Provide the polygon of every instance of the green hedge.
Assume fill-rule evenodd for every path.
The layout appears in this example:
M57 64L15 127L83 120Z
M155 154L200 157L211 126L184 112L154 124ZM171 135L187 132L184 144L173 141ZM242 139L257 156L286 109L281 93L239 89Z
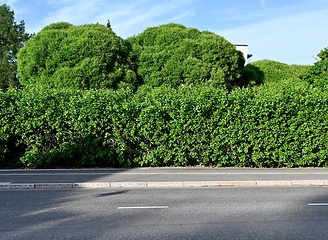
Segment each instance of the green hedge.
M117 91L108 90L96 91L30 89L0 93L0 167L87 167L91 166L112 167L157 166L187 166L194 165L256 167L320 167L328 165L328 120L326 116L328 103L328 93L301 82L282 81L278 84L272 83L250 89L237 89L228 94L226 91L207 86L183 87L175 89L165 86L154 88L143 85L134 96L129 89Z
M228 95L222 91L209 88L183 88L174 91L170 89L156 89L142 99L144 105L138 119L139 140L141 147L141 165L154 166L179 165L198 165L261 167L327 166L328 157L328 136L327 132L328 122L326 118L328 95L318 90L309 88L307 84L284 82L280 84L269 84L253 89L238 89Z
M1 147L0 157L2 167L10 166L9 161L19 161L19 165L30 167L44 167L117 166L130 166L124 159L125 148L120 143L121 139L120 128L125 128L121 125L123 121L119 121L124 114L123 104L128 96L132 94L130 91L116 92L110 90L98 91L91 90L86 92L75 90L52 90L40 89L27 89L20 92L10 91L5 94L0 94L0 98L4 99L5 104L2 109L0 122L1 130L0 135ZM19 153L18 158L14 156ZM18 147L20 151L16 152Z

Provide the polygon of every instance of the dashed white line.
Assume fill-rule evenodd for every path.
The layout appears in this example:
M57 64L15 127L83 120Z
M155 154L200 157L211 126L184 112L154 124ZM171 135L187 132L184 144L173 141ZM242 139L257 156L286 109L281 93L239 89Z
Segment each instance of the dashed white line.
M170 207L167 206L130 206L126 207L119 207L117 208L121 210L126 209L166 209Z
M307 205L312 206L328 206L328 203L310 203Z

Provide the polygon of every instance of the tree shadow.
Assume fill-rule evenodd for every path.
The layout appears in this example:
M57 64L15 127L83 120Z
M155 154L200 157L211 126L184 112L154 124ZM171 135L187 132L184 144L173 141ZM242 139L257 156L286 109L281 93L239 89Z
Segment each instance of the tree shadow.
M241 87L250 87L262 85L264 82L264 72L258 67L251 64L248 64L243 68L241 77L234 82L233 84L236 86Z
M128 190L104 189L88 190L84 189L74 190L9 190L1 191L0 198L0 209L4 220L0 224L0 233L3 239L166 239L326 239L328 232L328 206L310 206L309 203L328 203L328 194L327 189L314 187L300 195L294 195L294 188L271 188L265 192L261 187L251 188L229 188L185 189L133 189ZM125 206L132 203L136 206L169 204L169 209L118 210L118 206ZM243 198L236 194L242 192ZM275 193L273 197L268 192Z

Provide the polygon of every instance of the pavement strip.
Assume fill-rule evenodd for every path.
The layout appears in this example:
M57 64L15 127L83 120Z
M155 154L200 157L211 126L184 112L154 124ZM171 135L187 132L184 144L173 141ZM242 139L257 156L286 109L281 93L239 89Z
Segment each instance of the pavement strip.
M262 187L267 186L265 187L273 186L271 187L286 186L315 186L328 187L328 180L263 180L259 180L257 181L253 180L247 181L175 181L153 182L99 182L57 183L52 182L48 183L45 182L41 183L26 183L0 182L0 189L27 189L54 188L125 188L148 187L227 187L231 186L242 187L248 187L255 186Z
M211 172L156 172L102 172L82 172L72 173L74 172L66 173L1 173L1 170L0 172L0 176L53 176L76 175L310 175L325 175L328 173L322 172L310 172L312 173L304 172Z

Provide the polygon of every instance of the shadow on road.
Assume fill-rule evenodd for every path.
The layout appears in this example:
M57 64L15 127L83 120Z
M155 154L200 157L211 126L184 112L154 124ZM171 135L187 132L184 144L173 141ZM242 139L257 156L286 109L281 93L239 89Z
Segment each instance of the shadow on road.
M219 188L150 189L73 189L51 190L0 190L0 207L1 217L6 220L0 222L0 233L1 239L144 239L326 239L328 232L328 206L322 205L308 205L312 203L328 203L328 188L313 187L309 188L288 187L264 188L257 187L249 188L227 187ZM168 205L168 209L137 209L117 210L121 206L158 206Z
M23 183L66 183L89 182L100 182L104 179L109 182L112 177L116 176L129 170L120 168L118 169L60 169L56 170L52 169L46 169L42 170L38 169L22 170L0 170L0 182Z

